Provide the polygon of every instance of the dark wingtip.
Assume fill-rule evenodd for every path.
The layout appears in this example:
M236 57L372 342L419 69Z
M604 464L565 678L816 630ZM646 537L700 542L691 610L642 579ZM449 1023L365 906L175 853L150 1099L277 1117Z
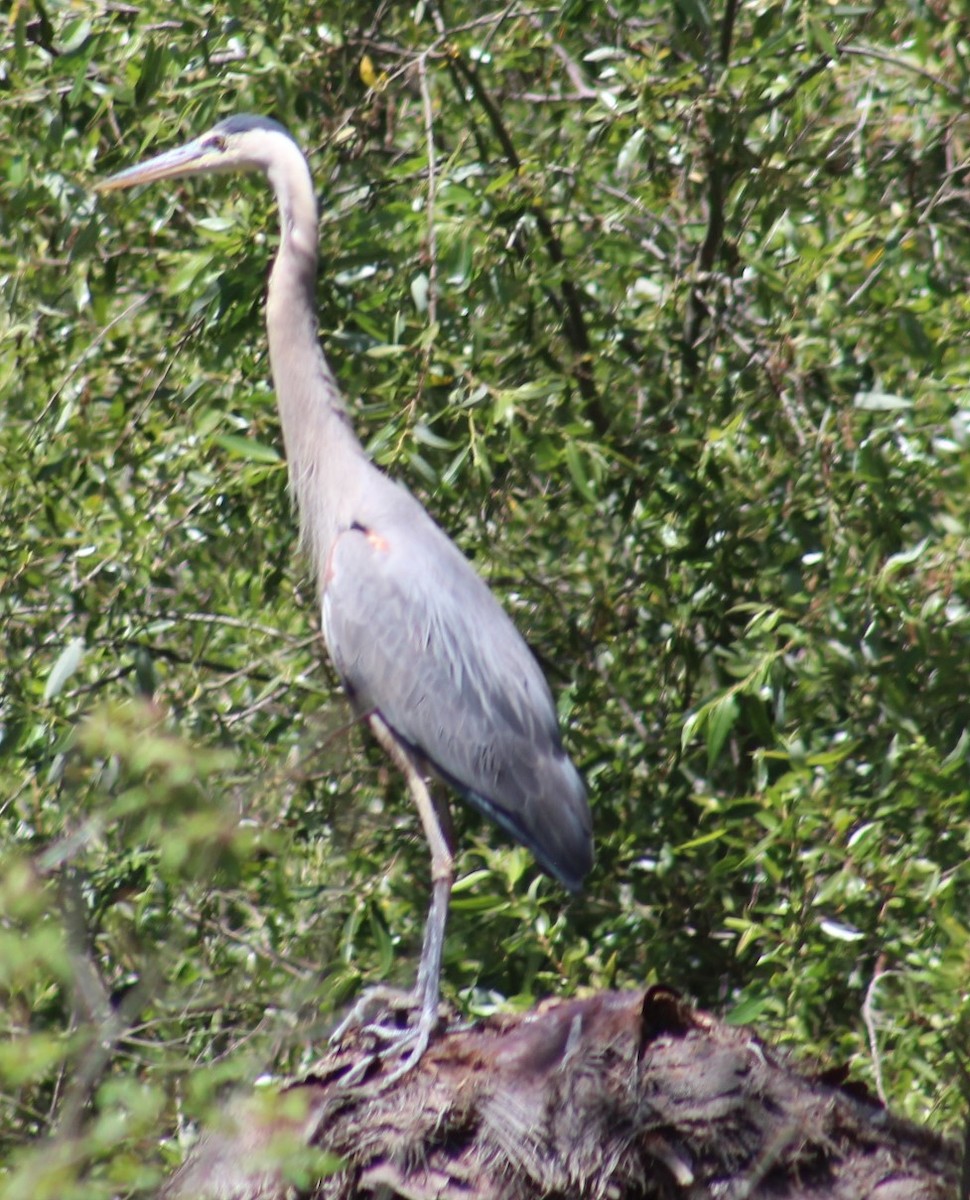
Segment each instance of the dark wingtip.
M584 883L594 864L593 846L591 837L577 863L571 864L569 868L558 867L551 863L541 863L572 895L577 895L582 891Z
M582 891L584 881L594 865L594 853L590 815L585 794L577 774L578 791L570 796L570 804L562 806L554 816L558 820L557 837L551 837L547 829L537 831L527 827L512 814L490 799L456 784L463 796L503 828L532 853L540 867L573 895Z
M536 803L523 803L521 792L508 803L475 790L431 758L420 748L409 743L394 729L395 735L425 761L466 800L530 851L541 868L573 895L581 891L586 877L595 865L591 815L584 783L560 744L546 762L541 792Z

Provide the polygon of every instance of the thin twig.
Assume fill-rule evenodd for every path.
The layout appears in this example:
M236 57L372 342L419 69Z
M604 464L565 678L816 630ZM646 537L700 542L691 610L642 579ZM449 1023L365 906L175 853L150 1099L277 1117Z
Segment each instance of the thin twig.
M566 74L576 90L574 99L595 100L598 94L596 90L589 85L582 68L556 39L551 36L544 22L536 15L529 15L528 20L530 25L539 32L544 34L553 52L563 64Z
M73 362L68 372L54 391L34 422L35 426L43 421L68 384L88 358L96 351L113 328L122 322L151 298L147 293L138 296L100 330L84 350Z
M427 190L426 213L427 220L428 274L427 311L429 325L434 326L437 318L437 298L438 274L435 211L437 180L433 109L428 77L426 56L420 55L417 64L424 120L427 161ZM430 360L432 349L430 342L425 348L425 360Z
M876 1023L875 1002L876 989L881 981L893 973L882 968L882 960L881 955L876 964L872 978L867 988L862 1010L862 1014L867 1033L877 1095L882 1103L888 1107L888 1102L884 1086Z
M839 47L840 53L849 56L869 58L888 63L904 71L920 76L935 86L945 90L951 97L962 102L965 97L962 89L928 70L891 54L867 45L857 46L844 45Z
M91 950L92 939L87 924L85 903L74 870L61 872L59 894L61 914L73 976L75 1007L74 1023L90 1031L88 1044L73 1068L60 1106L55 1135L59 1139L71 1139L77 1135L96 1085L109 1066L117 1045L131 1028L134 1016L157 987L156 972L149 962L138 981L116 1005L105 987Z
M755 120L780 108L793 98L807 82L826 69L841 55L854 53L850 43L864 28L872 14L868 10L854 22L850 31L835 46L835 55L824 53L800 72L791 85L763 104L754 108L750 115L750 120Z
M719 48L719 57L721 65L725 67L729 64L733 38L733 34L739 0L727 0L721 24Z
M580 292L566 271L567 259L560 240L547 213L533 194L528 211L538 229L550 259L560 270L559 294L563 307L563 331L575 357L571 372L585 403L586 413L599 437L605 436L609 429L610 421L596 387L593 370L592 351ZM476 68L455 48L449 58L449 66L472 95L484 113L507 163L517 174L521 173L523 164L497 105L486 88ZM445 25L436 8L433 13L440 35L445 37Z

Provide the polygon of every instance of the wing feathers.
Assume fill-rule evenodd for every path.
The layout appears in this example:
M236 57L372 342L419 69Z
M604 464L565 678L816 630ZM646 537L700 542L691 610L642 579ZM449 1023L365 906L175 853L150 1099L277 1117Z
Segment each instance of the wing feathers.
M592 865L591 822L583 784L563 750L552 698L541 671L509 618L463 556L406 491L398 491L413 504L407 523L388 520L375 529L364 520L339 536L333 548L323 599L324 632L333 661L359 712L377 711L403 742L421 754L472 803L530 849L542 866L574 891Z

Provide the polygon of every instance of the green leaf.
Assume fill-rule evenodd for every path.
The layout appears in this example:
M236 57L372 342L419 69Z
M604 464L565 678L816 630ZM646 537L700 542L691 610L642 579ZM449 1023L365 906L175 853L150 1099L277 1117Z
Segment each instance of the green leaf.
M712 707L706 728L707 736L708 767L712 767L718 758L726 738L734 727L740 711L737 700L733 693L730 693Z
M853 404L856 408L868 411L894 411L905 410L913 407L913 401L904 397L888 393L875 391L857 392L853 398Z
M587 475L583 458L577 445L574 441L570 440L565 443L565 456L568 470L575 486L585 499L596 504L596 495Z
M78 637L70 640L63 648L49 674L44 688L43 697L45 704L57 697L79 668L83 660L85 649L85 642L83 638Z
M273 464L281 462L281 456L275 448L250 438L231 434L217 434L212 437L212 441L223 449L233 457L256 463Z

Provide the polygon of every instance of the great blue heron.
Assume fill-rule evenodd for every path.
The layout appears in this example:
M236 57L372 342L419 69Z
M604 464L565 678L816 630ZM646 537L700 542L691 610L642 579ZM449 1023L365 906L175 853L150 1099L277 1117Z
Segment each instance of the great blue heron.
M326 646L352 704L405 775L431 848L432 894L414 996L418 1017L390 1049L407 1056L405 1068L420 1058L437 1023L442 950L454 869L446 805L431 794L424 777L429 767L532 852L541 866L570 890L577 891L593 860L590 813L582 781L563 749L552 696L537 663L511 621L469 563L410 493L370 463L351 425L334 377L319 345L314 296L317 261L317 205L308 162L288 131L274 120L242 114L222 121L200 137L102 181L102 191L210 172L259 170L267 177L280 209L280 244L268 284L266 311L270 362L303 544L316 574Z

